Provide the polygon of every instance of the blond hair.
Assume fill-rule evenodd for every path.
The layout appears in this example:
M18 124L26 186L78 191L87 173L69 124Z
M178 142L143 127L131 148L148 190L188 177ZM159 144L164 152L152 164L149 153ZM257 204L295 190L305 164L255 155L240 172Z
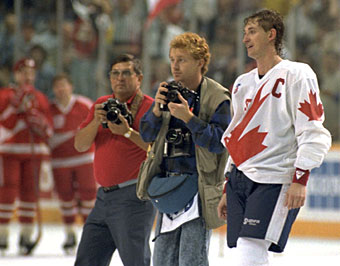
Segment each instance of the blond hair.
M170 43L170 50L173 48L184 49L188 51L194 59L198 60L203 59L204 63L201 72L204 75L208 70L208 66L210 62L211 54L210 55L209 47L205 39L205 38L199 36L198 34L190 32L186 32L175 37Z

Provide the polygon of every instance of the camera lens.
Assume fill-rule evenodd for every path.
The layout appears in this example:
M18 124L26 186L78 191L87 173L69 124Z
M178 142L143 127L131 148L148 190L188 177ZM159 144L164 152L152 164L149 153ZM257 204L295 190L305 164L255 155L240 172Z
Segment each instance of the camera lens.
M181 143L182 141L182 133L180 129L169 129L166 135L166 138L167 142L173 144L177 145Z
M120 106L119 107L119 108L121 115L125 117L126 115L127 117L128 111L128 110L126 106L122 105Z
M172 90L168 92L167 95L167 99L171 102L176 102L178 99L178 91L176 90Z
M118 117L120 113L119 109L115 108L114 108L106 113L108 114L106 115L108 120L112 122L116 122L120 121Z

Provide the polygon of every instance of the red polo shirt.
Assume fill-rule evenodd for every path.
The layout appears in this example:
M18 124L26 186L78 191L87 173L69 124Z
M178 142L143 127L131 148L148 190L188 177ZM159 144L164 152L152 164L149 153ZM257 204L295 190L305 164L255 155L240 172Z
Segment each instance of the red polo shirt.
M124 136L112 134L111 131L100 126L95 141L94 173L97 182L102 186L110 186L122 183L137 178L140 165L146 157L146 152ZM133 122L132 128L137 131L139 131L139 123L141 118L150 107L153 101L154 100L145 94ZM80 128L84 128L93 120L94 114L94 105L96 104L105 102L109 98L115 98L115 95L107 95L99 98L92 107L87 117L80 126ZM131 108L131 104L135 96L134 94L127 102L128 107Z

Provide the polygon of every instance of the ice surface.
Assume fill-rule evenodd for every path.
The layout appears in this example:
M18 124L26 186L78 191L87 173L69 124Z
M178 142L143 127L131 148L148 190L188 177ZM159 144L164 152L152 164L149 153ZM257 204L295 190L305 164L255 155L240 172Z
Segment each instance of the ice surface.
M64 232L61 225L48 225L44 224L42 237L32 256L26 257L18 256L17 244L18 240L18 224L12 224L10 230L10 237L9 248L4 256L0 256L0 266L72 266L74 263L74 255L64 255L61 245L64 239ZM272 256L272 266L285 266L306 265L311 266L315 265L330 266L340 266L340 239L337 240L308 238L290 238L284 253ZM225 236L214 232L211 240L209 258L210 266L233 266L233 261L234 249L228 249L225 242ZM116 251L110 265L113 266L123 266ZM80 237L81 231L81 227L77 227L78 240ZM150 246L153 247L153 242Z

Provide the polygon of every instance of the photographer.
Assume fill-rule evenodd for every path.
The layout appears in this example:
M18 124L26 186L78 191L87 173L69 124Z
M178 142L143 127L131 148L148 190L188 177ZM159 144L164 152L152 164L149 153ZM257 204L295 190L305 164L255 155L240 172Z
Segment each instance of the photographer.
M169 54L171 65L171 69L175 82L161 82L155 97L155 102L141 120L140 133L145 142L154 142L152 147L162 146L163 154L160 163L163 172L153 178L146 192L151 196L154 182L173 181L184 176L186 178L181 188L186 187L176 199L163 202L162 198L152 201L159 210L153 259L153 266L191 265L208 265L208 251L211 233L211 229L221 226L224 222L218 219L216 208L223 188L224 177L223 173L227 155L220 139L231 118L229 91L216 82L204 76L207 71L210 58L209 48L204 38L194 33L189 32L177 36L171 41ZM164 136L159 137L162 133L168 125L168 129ZM182 209L175 209L184 203Z
M128 53L115 58L111 66L110 79L113 94L100 97L92 107L85 121L80 125L80 129L75 136L75 148L80 152L86 151L95 143L94 174L96 180L99 184L95 206L86 221L78 249L75 265L109 265L113 252L117 249L124 265L150 265L150 255L149 240L154 218L154 208L150 202L141 202L136 195L136 180L140 165L145 158L148 144L141 139L138 132L140 119L152 104L152 98L142 94L140 87L143 77L140 61Z

